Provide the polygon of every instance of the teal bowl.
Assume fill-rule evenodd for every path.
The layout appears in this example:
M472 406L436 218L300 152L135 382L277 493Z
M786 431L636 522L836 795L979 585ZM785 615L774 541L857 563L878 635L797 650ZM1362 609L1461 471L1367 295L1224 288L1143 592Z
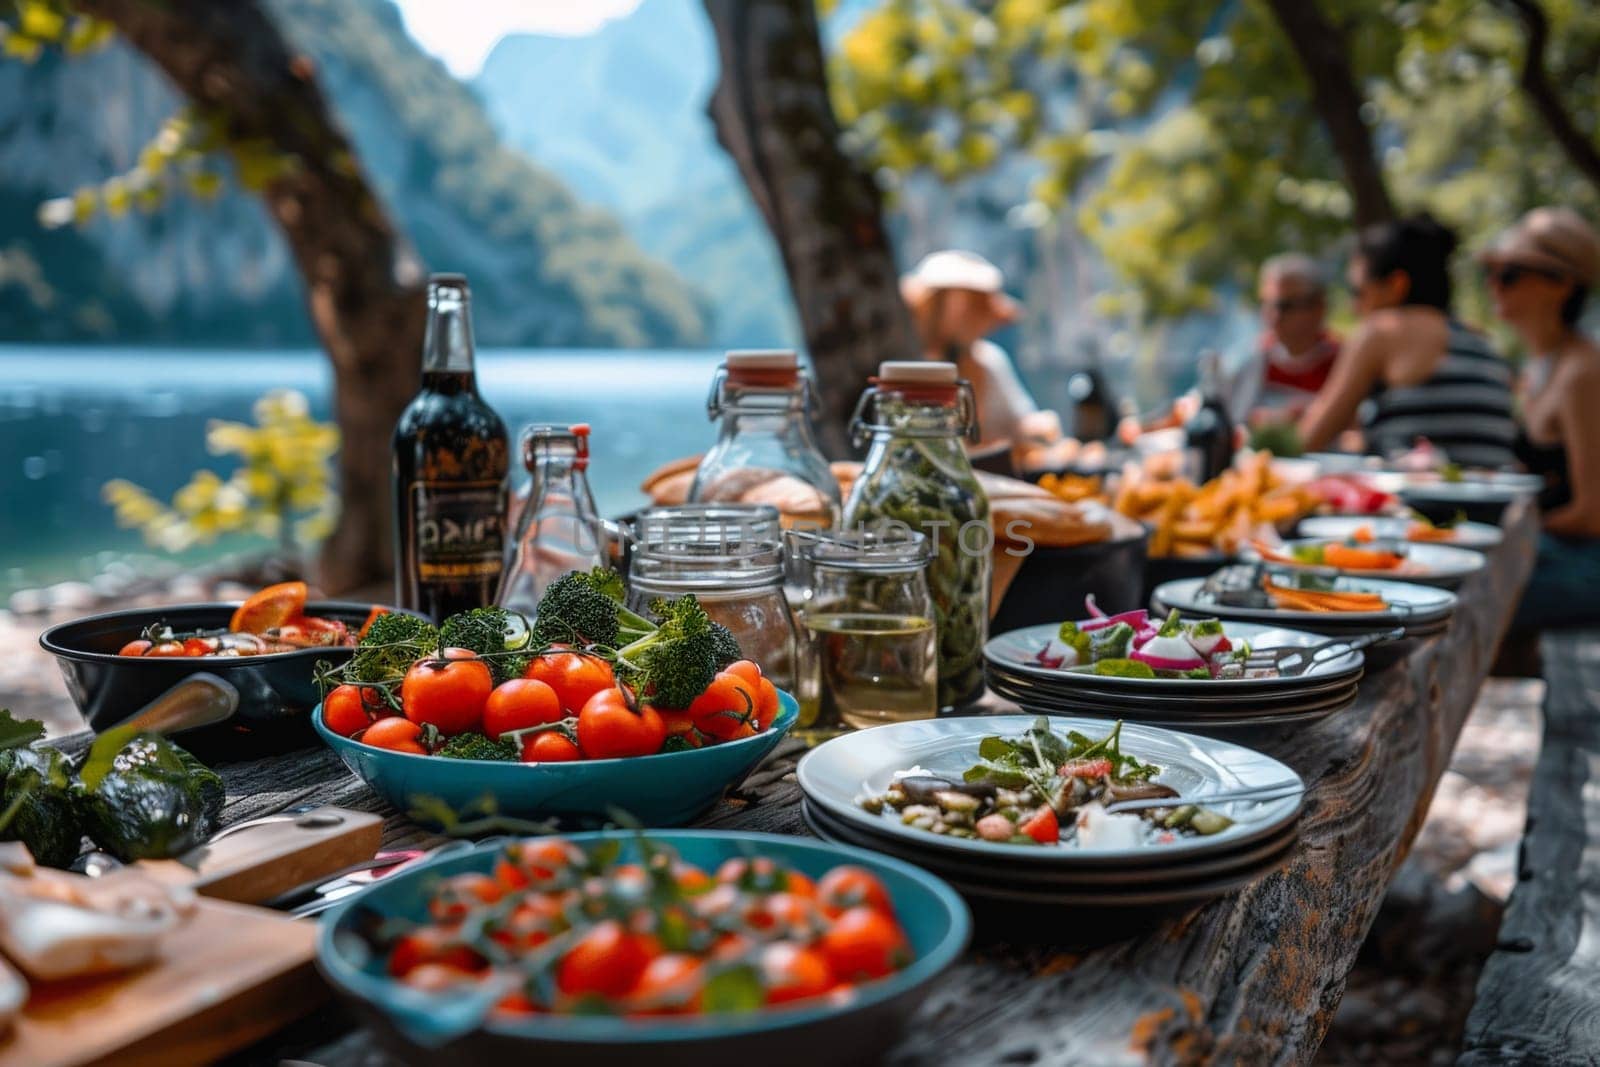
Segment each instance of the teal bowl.
M607 819L614 809L624 811L647 827L683 826L713 806L728 787L736 785L774 749L798 718L798 704L790 694L779 691L780 711L768 729L754 736L691 750L638 757L539 764L450 759L379 749L336 734L324 725L320 703L312 715L314 729L350 769L402 813L411 811L419 797L437 798L457 812L480 807L487 798L499 814L528 819L566 817L592 821Z
M684 860L711 871L731 857L759 854L785 863L815 879L842 862L868 868L884 884L914 952L913 963L890 977L854 987L849 997L746 1014L638 1019L577 1015L548 1015L516 1020L476 1019L479 1012L418 992L387 977L363 935L388 918L426 919L426 891L437 879L470 872L489 872L503 842L487 843L385 879L331 910L324 918L318 940L318 966L333 988L351 1003L390 1049L406 1060L434 1067L491 1063L517 1063L692 1067L728 1063L786 1065L877 1063L896 1039L929 987L961 954L971 934L971 918L965 903L944 881L914 866L874 852L802 838L745 832L670 831L648 833L651 842L673 847ZM620 837L623 861L638 859L638 836L622 830L563 835L581 845Z

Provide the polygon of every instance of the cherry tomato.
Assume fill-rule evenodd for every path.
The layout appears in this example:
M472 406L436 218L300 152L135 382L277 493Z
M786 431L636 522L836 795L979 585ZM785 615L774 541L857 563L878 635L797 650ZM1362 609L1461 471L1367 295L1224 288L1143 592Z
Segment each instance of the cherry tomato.
M555 691L561 709L577 714L596 692L611 687L616 683L610 667L604 660L572 652L559 652L536 656L525 672L524 677L545 682Z
M520 758L520 762L531 763L562 762L579 760L583 755L578 746L569 737L557 730L548 730L529 735L523 737Z
M302 615L308 594L307 584L298 580L268 586L260 590L244 601L232 616L229 625L230 631L260 634L281 626L295 616Z
M1019 826L1019 831L1042 844L1058 844L1060 834L1058 817L1049 805L1045 805Z
M349 684L336 687L324 698L322 711L323 723L337 735L348 737L371 725L374 717L367 703L361 687Z
M137 639L127 643L119 650L118 655L123 656L144 656L152 647L152 642L145 639Z
M722 668L722 672L736 675L753 687L763 676L761 669L754 661L746 659L737 661Z
M496 863L495 878L510 890L531 886L539 887L574 868L581 868L585 860L583 852L571 842L555 838L530 838L507 846L504 856Z
M530 894L523 899L502 923L494 927L490 935L493 940L512 949L525 950L537 947L565 928L564 907L554 894Z
M403 976L419 965L430 963L443 964L465 972L479 971L486 966L487 961L450 931L431 926L418 928L399 939L389 957L388 968L391 975Z
M336 646L345 644L348 637L348 627L342 621L318 617L295 616L276 628L278 638L287 643L309 646Z
M557 967L556 982L558 989L567 996L594 994L613 998L623 996L636 984L651 960L651 944L648 938L626 931L617 921L608 919L597 924L584 934L562 959Z
M667 739L679 738L691 748L699 748L704 746L704 736L696 729L693 716L688 711L664 710L660 712L665 727Z
M620 758L648 755L659 751L665 739L667 729L658 711L644 704L636 712L628 707L626 696L617 688L608 688L595 693L585 704L579 714L577 728L578 744L584 756L591 759Z
M493 690L486 703L483 715L483 732L491 738L497 738L508 731L559 721L562 717L562 710L554 690L545 682L524 678L516 678L503 683Z
M819 911L812 899L787 892L779 892L764 896L747 917L749 924L757 930L776 932L784 936L810 940L819 924Z
M471 660L479 658L477 653L471 649L456 647L447 647L440 650L440 658L448 660Z
M889 895L877 877L859 866L842 865L832 869L824 875L817 887L818 899L822 909L830 918L835 918L852 908L864 906L888 915L894 914Z
M739 675L725 671L717 674L707 689L690 704L688 710L698 730L716 740L729 740L750 736L755 732L755 713L758 685L752 685Z
M476 729L480 726L486 704L494 688L488 665L474 657L418 661L407 672L401 685L401 705L406 718L418 724L433 724L445 737ZM447 657L455 650L446 650Z
M672 873L678 889L686 895L697 895L707 891L716 884L710 875L700 868L679 860L672 865Z
M816 900L818 896L817 885L807 875L795 870L789 870L785 872L783 889L786 892L812 900Z
M519 991L508 994L495 1005L493 1010L497 1014L515 1016L523 1016L543 1013L544 1009L524 992Z
M367 727L358 739L363 743L375 747L418 755L426 755L427 751L421 743L422 727L416 723L400 716L392 716L377 720Z
M789 890L789 873L780 869L771 859L764 857L749 858L735 857L727 860L718 868L716 879L719 883L731 885L754 892L769 893Z
M786 1003L821 995L829 991L835 984L831 968L827 960L820 952L792 942L782 941L765 946L760 954L759 965L767 992L767 1003L773 1005Z
M777 688L771 681L763 677L759 680L755 713L757 732L766 730L778 716L781 706Z
M428 905L430 917L439 922L458 921L479 905L496 903L502 897L504 890L498 881L489 875L478 873L466 873L444 880L436 890Z
M156 643L143 654L147 657L182 657L187 655L182 642L169 640Z
M698 1011L700 998L704 983L701 963L691 955L677 953L668 953L656 957L646 965L629 994L630 1009L641 1014L675 1014Z
M823 935L817 944L836 978L847 981L880 978L892 972L906 960L908 953L905 936L893 919L879 911L866 907L857 907L844 912Z

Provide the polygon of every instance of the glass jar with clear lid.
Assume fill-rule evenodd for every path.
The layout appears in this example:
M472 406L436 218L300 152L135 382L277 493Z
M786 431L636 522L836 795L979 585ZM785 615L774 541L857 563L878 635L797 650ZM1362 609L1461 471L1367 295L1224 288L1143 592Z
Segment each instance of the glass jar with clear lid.
M798 621L800 644L797 697L801 708L796 734L816 741L855 728L932 717L938 712L936 628L933 603L927 581L931 542L919 532L893 528L882 530L849 530L820 533L790 531L786 539L793 566L806 590Z
M499 606L531 616L547 585L569 571L586 570L608 562L609 538L603 520L599 517L587 479L590 427L586 424L563 426L536 424L523 429L520 444L524 463L531 475L525 496L520 492L513 506L514 535L509 559L496 600Z
M953 363L886 361L858 404L850 429L858 443L870 440L870 449L846 506L843 526L848 529L905 529L923 533L929 540L928 584L934 606L937 633L939 708L947 710L976 701L984 690L982 647L987 635L989 594L994 536L989 503L963 448L963 439L977 440L976 408L970 384L960 379Z
M812 391L809 378L801 372L797 354L791 350L730 351L714 377L707 403L708 417L720 423L717 441L700 462L687 498L691 502L749 502L749 492L760 492L761 502L778 507L783 525L824 528L836 526L842 506L839 486L815 439L810 420Z
M784 590L785 573L780 519L775 507L761 505L690 504L646 509L631 522L627 607L647 615L650 601L693 593L711 618L733 632L745 657L758 663L775 685L792 692L795 681L795 629Z

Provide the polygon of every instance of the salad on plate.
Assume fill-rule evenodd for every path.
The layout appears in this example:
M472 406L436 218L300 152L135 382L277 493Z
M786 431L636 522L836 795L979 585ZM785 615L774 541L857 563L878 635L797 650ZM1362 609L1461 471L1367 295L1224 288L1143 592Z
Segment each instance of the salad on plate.
M865 796L857 802L865 811L897 818L904 825L936 834L998 843L1067 848L1127 848L1170 844L1182 837L1210 836L1228 829L1234 822L1218 812L1175 800L1172 805L1122 813L1108 811L1106 806L1120 801L1177 799L1178 791L1157 781L1162 769L1121 751L1121 721L1098 740L1075 731L1056 735L1047 717L1039 717L1019 737L986 736L978 743L977 760L957 779L932 773L919 766L897 772L883 793Z
M1186 619L1175 609L1163 620L1152 619L1146 608L1108 616L1100 610L1091 596L1086 599L1089 618L1061 623L1055 640L1047 641L1031 659L1033 666L1107 676L1204 680L1276 677L1276 671L1270 668L1245 668L1250 652L1248 643L1233 644L1218 618Z

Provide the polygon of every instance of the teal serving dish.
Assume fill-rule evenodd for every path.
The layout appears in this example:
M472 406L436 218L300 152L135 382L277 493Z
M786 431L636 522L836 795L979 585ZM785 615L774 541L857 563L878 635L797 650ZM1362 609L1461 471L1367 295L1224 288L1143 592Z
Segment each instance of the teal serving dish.
M457 812L480 807L487 798L499 814L529 819L563 817L594 821L607 819L616 809L627 813L647 827L679 826L689 822L713 806L728 787L737 784L774 749L798 718L798 704L790 694L779 690L780 711L768 729L750 737L686 751L628 758L536 764L451 759L384 750L335 734L324 725L320 703L312 715L313 728L351 770L402 813L411 811L418 797L437 798Z
M831 1065L878 1062L897 1038L928 988L963 952L971 933L971 918L965 903L944 881L914 866L874 852L795 837L723 830L649 832L652 843L669 846L688 862L712 871L728 858L760 854L787 864L814 878L845 862L867 868L884 884L914 952L913 963L890 977L856 986L844 1000L832 998L746 1014L635 1019L587 1015L556 1015L484 1020L470 997L448 999L414 990L388 977L367 942L368 932L391 918L426 919L426 891L435 880L464 873L489 873L503 842L487 843L382 880L327 913L318 935L318 966L332 987L354 1007L387 1047L407 1061L435 1067L504 1063L706 1067L710 1064ZM638 835L623 830L563 835L581 846L620 837L623 861L638 860Z

